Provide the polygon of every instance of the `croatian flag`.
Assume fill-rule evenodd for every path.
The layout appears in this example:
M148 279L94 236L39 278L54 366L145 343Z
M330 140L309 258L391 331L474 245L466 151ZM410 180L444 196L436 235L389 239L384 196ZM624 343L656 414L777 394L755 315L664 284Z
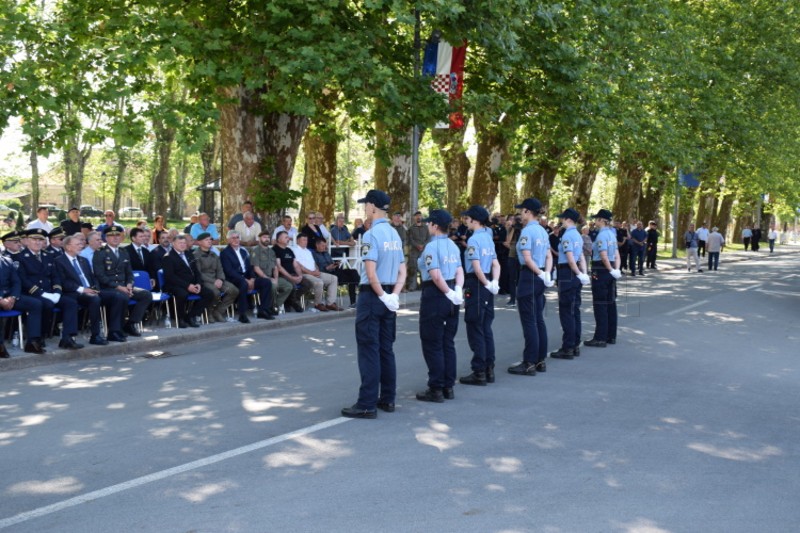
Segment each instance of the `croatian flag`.
M422 75L432 77L431 86L435 92L445 95L450 103L451 107L455 107L454 111L450 113L449 121L449 128L458 129L464 127L464 119L460 110L460 106L456 107L462 95L464 67L467 45L466 41L461 47L454 47L440 38L439 33L435 31L425 48ZM437 128L447 128L448 124L442 123L436 125Z

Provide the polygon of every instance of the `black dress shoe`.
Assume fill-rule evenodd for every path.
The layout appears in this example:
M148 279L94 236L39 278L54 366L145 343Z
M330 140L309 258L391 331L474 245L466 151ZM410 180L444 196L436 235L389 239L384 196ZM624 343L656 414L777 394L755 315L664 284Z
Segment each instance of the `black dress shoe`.
M494 367L487 367L486 370L486 379L487 383L493 383L495 382L495 378Z
M108 340L104 337L100 335L96 336L91 336L89 342L89 344L96 345L106 345L108 344Z
M240 323L244 323L245 324L250 323L250 321L246 314L240 314L238 319Z
M536 375L536 369L533 363L523 361L523 362L508 368L508 372L515 375L534 376Z
M469 375L460 378L459 381L462 384L481 386L486 386L487 382L485 372L474 372Z
M575 354L575 349L568 349L566 350L562 348L554 352L550 352L550 357L560 359L565 359L570 360L574 358Z
M616 344L616 339L609 339L605 342L608 344Z
M269 320L273 320L276 318L269 313L264 311L260 311L257 313L257 317L262 319Z
M178 328L181 329L185 329L191 327L187 321L179 320L178 324Z
M545 361L542 361L535 364L535 368L536 372L546 372L546 365Z
M188 322L189 327L195 328L199 328L200 326L200 322L198 317L188 317L187 324Z
M127 338L120 332L116 331L108 334L107 340L111 342L126 342Z
M587 340L582 343L586 346L591 347L597 347L602 348L606 347L607 343L604 341L593 339L589 339L591 340Z
M46 352L40 340L31 340L25 344L24 351L27 353L42 354Z
M8 352L6 348L3 344L0 344L0 358L10 358L10 354Z
M131 336L137 337L141 337L141 333L139 332L134 324L129 322L124 327L124 332Z
M426 391L416 394L416 399L422 401L438 403L443 403L445 399L442 390L438 389L432 389L428 388Z
M303 307L298 303L296 302L292 302L291 305L294 311L299 313L303 313L305 311Z
M452 400L455 398L454 391L452 387L446 387L442 389L442 394L444 398L448 400Z
M580 352L580 342L579 340L576 346L573 350L573 355L574 357L578 357L581 355Z
M361 408L356 404L351 407L342 408L341 412L342 416L353 418L369 419L373 419L377 418L377 410L369 410Z
M395 404L390 402L385 402L379 401L377 404L377 408L389 413L391 413L395 411Z
M70 338L62 339L59 343L59 348L74 350L83 348L85 346L76 342Z

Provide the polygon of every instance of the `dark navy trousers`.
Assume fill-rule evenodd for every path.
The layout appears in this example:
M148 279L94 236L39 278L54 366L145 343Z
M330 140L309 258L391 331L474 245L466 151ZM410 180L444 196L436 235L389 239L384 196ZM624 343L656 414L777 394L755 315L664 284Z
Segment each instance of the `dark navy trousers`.
M604 342L616 339L617 323L616 288L616 281L607 269L602 266L592 268L592 274L591 283L593 302L593 309L596 325L595 331L593 339Z
M523 361L535 364L544 360L547 354L548 337L544 318L545 298L544 293L545 289L544 282L529 269L521 264L517 290L517 304L524 338Z
M428 367L428 387L432 389L441 389L445 387L453 387L456 377L456 354L454 340L458 329L459 313L459 307L454 305L433 283L423 283L420 308L419 328L423 354L425 360Z
M468 344L473 353L471 364L472 371L483 372L488 368L493 368L495 363L495 350L492 326L494 318L494 295L479 282L478 278L469 278L465 281L464 292L465 322L467 329Z
M360 409L374 410L378 401L394 404L396 391L396 367L393 349L396 333L396 313L389 311L371 289L362 289L358 294L355 329L357 344L358 362L361 379L361 384L357 405Z
M581 318L580 314L581 296L581 283L569 267L565 265L558 268L559 317L563 333L562 336L562 348L566 350L573 349L577 347L580 341L581 333Z

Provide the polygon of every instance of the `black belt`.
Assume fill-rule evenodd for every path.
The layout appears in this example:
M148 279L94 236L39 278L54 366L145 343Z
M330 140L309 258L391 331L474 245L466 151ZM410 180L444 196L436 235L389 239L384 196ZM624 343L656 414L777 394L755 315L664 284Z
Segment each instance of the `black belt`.
M467 273L465 277L465 279L474 279L478 280L477 274L473 273ZM492 281L492 276L490 275L484 274L485 277L487 281Z
M363 291L367 291L374 292L371 285L369 284L361 284L360 286L359 284L359 289ZM384 291L385 292L389 293L393 292L394 288L394 285L386 285L382 284L381 287Z
M427 280L429 281L423 281L421 287L422 285L422 288L432 287L436 287L435 283L431 280ZM451 288L453 288L455 284L455 279L450 279L452 280L446 280L447 285Z
M593 267L605 267L604 263L601 261L592 261L592 263L591 263Z
M571 271L569 264L558 264L557 267L559 269L567 269Z

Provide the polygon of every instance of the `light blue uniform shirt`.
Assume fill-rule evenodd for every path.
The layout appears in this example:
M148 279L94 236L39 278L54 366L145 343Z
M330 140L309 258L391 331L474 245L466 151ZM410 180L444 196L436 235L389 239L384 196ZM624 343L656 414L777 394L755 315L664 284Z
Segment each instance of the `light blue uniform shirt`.
M404 256L402 242L397 232L384 217L373 221L371 228L362 236L361 255L361 261L374 261L376 265L376 273L381 285L394 285L397 281L400 264L404 262ZM361 273L361 284L370 284L364 267Z
M593 243L592 250L592 261L602 261L600 254L603 250L606 252L609 261L613 268L617 250L616 232L612 228L606 227L601 229Z
M575 227L567 229L561 239L559 247L558 265L568 264L566 253L570 251L573 253L573 258L576 264L578 264L582 255L583 241L581 236Z
M444 280L448 281L453 280L456 276L457 269L461 266L461 261L459 249L453 241L449 239L447 235L441 235L435 237L426 245L418 261L418 268L421 273L423 282L431 280L429 270L439 269Z
M465 273L474 273L473 261L478 260L482 271L488 280L491 274L492 263L496 256L495 246L493 240L493 233L491 228L483 228L483 229L475 231L468 241L465 256Z
M549 250L549 239L546 230L541 226L537 220L533 220L526 225L522 230L516 245L517 254L520 265L525 265L525 260L522 252L525 250L529 251L533 260L540 269L544 269L547 254Z

